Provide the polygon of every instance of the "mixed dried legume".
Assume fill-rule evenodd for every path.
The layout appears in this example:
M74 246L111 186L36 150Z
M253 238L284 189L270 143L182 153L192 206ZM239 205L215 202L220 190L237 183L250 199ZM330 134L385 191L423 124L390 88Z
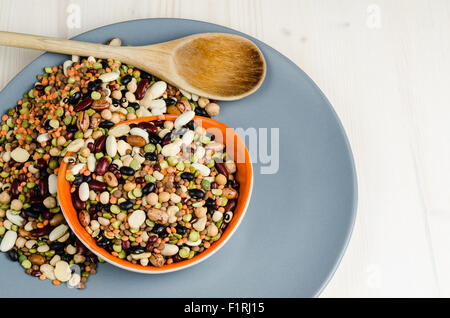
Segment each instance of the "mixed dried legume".
M76 153L80 162L87 158L87 165L92 164L92 156L107 143L106 132L115 124L123 120L166 113L177 114L192 110L199 116L213 116L218 114L219 106L214 102L187 92L183 92L145 72L111 59L97 61L94 57L82 58L74 56L61 65L44 67L45 73L38 75L36 83L1 119L0 146L0 251L5 252L11 260L19 262L29 275L52 280L56 286L65 281L71 287L83 288L88 277L96 272L97 263L102 261L86 249L70 230L60 210L56 193L56 178L62 158L70 151ZM120 39L114 39L109 45L120 45ZM78 265L79 271L73 268L73 264Z
M80 223L99 245L116 257L146 266L158 267L191 258L207 249L220 238L227 225L231 221L237 198L239 185L235 178L236 164L227 157L225 145L215 140L215 136L193 122L194 111L188 111L177 117L175 122L162 120L118 125L109 130L105 141L101 147L91 147L93 151L64 159L71 163L65 177L71 184L73 206L77 209Z

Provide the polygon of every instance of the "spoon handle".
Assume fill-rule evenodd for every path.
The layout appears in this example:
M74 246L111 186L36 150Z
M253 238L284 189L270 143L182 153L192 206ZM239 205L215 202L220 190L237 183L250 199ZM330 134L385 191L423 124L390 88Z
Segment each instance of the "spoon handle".
M0 31L0 45L14 47L33 49L66 54L70 55L93 56L97 58L111 58L126 61L127 57L121 54L122 48L93 43L62 39L18 33Z

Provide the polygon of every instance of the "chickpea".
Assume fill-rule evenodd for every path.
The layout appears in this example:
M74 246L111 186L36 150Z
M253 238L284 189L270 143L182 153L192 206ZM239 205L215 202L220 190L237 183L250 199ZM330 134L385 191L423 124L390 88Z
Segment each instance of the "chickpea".
M54 208L56 205L56 201L54 197L50 196L46 198L43 202L44 206L49 209Z
M205 207L199 207L195 209L195 214L198 218L202 218L206 217L207 212L207 208Z
M136 187L136 183L132 182L127 182L123 187L123 189L127 192L134 190Z
M135 113L128 113L127 116L127 120L129 120L136 119L137 117Z
M112 114L110 110L108 109L106 109L101 112L101 117L106 120L110 120L112 118Z
M94 140L95 140L102 136L103 135L102 131L98 130L97 130L93 132L92 137Z
M217 226L214 223L210 224L207 228L207 235L211 237L212 237L218 234L218 230Z
M129 91L125 93L125 97L129 103L130 101L131 103L136 101L136 97L135 96L132 92Z
M159 194L159 201L163 203L166 202L168 202L170 199L170 194L167 192L164 191Z
M153 206L154 205L158 203L158 195L155 193L151 193L147 195L146 199L147 203Z
M236 171L236 165L234 161L230 160L229 160L227 161L226 161L224 165L225 165L225 167L230 174L235 173Z
M164 128L167 129L172 130L174 126L174 123L171 121L168 120L164 122Z
M89 148L87 147L82 147L80 150L81 155L86 158L90 155L91 152Z
M137 88L137 84L135 79L132 80L132 81L128 83L126 87L129 92L133 93L135 92Z
M205 108L209 103L209 99L202 97L201 96L198 100L198 104L201 108Z
M220 185L225 185L227 182L227 178L222 174L218 174L215 178L215 182Z
M114 112L111 117L110 121L116 124L121 121L120 114L122 113Z
M0 203L6 204L10 202L11 198L9 194L7 193L9 192L3 191L4 192L0 193Z
M59 156L60 152L60 150L58 148L54 147L52 147L49 152L49 153L52 157L56 157Z
M115 99L120 100L122 97L122 92L119 90L115 90L111 93L111 97Z
M206 112L211 116L215 116L219 114L220 110L220 106L218 104L214 103L209 103L206 107Z
M12 210L19 211L22 209L23 205L22 201L18 200L19 199L15 199L11 202L11 206L10 206Z
M66 140L64 136L59 136L61 137L58 137L57 141L57 145L59 146L63 146L66 142Z

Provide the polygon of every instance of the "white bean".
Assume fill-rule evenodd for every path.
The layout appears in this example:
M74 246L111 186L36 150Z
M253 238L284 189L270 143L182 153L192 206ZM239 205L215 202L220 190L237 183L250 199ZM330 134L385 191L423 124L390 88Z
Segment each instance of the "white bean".
M210 168L202 164L197 163L193 163L191 166L195 168L195 169L200 171L200 174L202 174L202 176L208 176L210 173Z
M48 179L48 183L49 193L52 194L56 194L57 192L57 175L55 174L51 174Z
M18 214L13 214L11 210L7 210L6 212L6 216L9 221L18 226L23 226L25 222L25 219L23 218Z
M116 138L112 135L109 135L106 140L106 151L107 153L110 157L114 157L117 153L117 149L118 150Z
M108 73L103 73L103 74L99 76L99 79L103 81L104 83L108 83L116 80L120 75L118 72L110 72Z
M166 82L162 81L157 81L159 82L156 82L151 86L149 90L149 94L150 94L152 99L156 99L162 96L164 92L167 88L167 86Z
M51 241L55 241L57 240L66 234L68 230L68 226L64 224L61 224L52 230L49 235L49 240Z
M125 135L129 133L130 131L130 126L128 125L119 125L114 127L109 130L109 135L111 135L117 138Z
M9 230L11 231L7 231L2 240L0 244L0 251L2 252L6 252L13 248L17 238L17 232L13 231Z
M128 218L128 222L131 228L136 229L140 228L140 226L144 223L146 218L146 214L144 211L140 210L135 210Z
M178 129L185 125L194 118L195 114L195 112L193 111L187 111L178 116L174 124L175 129Z
M89 186L87 182L82 182L79 188L79 197L81 201L87 201L89 198Z

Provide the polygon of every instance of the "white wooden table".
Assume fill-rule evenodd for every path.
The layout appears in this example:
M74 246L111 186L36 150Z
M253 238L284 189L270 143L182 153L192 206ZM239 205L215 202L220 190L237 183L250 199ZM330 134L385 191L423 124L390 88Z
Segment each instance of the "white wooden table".
M309 0L231 0L227 1L185 0L172 1L162 0L122 1L0 0L0 30L40 34L67 38L99 26L137 18L168 17L196 19L228 26L256 37L288 56L313 78L334 106L347 132L354 154L358 173L359 193L358 217L350 244L341 265L321 297L341 297L450 296L450 19L450 0ZM33 51L0 47L0 90L21 69L41 53Z

